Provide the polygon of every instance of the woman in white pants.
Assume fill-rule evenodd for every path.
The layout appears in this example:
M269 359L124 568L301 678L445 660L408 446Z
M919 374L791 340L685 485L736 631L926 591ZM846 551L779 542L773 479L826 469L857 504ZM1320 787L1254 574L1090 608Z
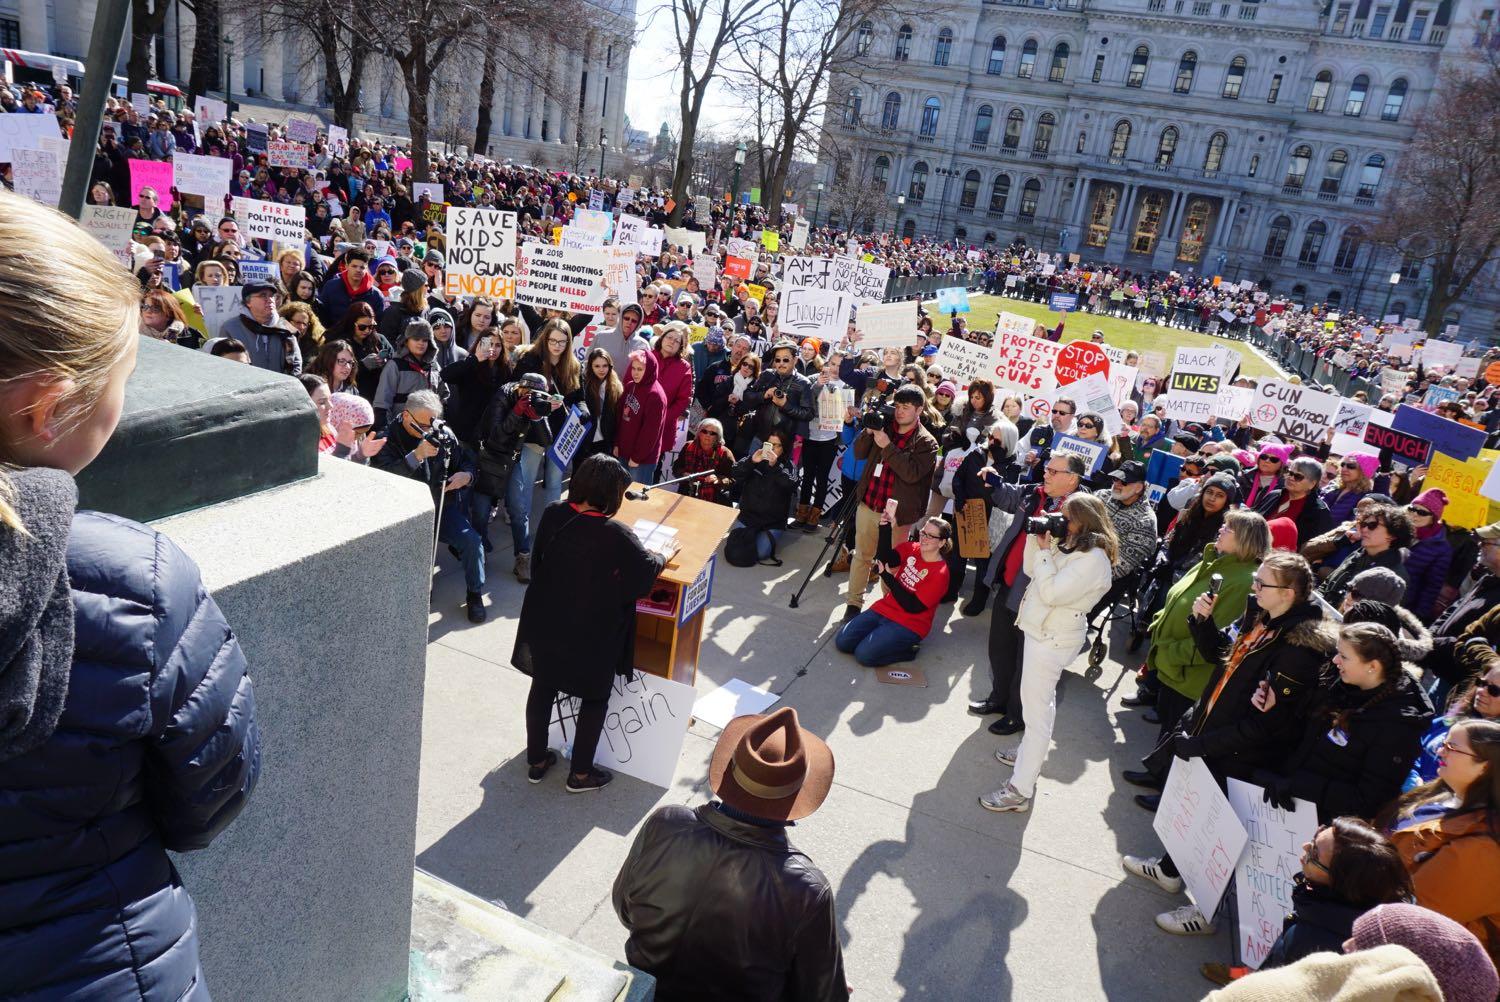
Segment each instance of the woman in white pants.
M1014 768L1011 781L1002 788L978 798L985 809L998 812L1024 812L1030 808L1036 781L1049 748L1056 712L1056 688L1062 672L1086 646L1088 613L1111 587L1112 569L1118 558L1118 539L1103 503L1092 494L1078 493L1066 498L1061 511L1066 527L1061 533L1027 533L1023 566L1030 579L1017 614L1017 626L1025 636L1020 696L1027 727L1018 748L996 751L997 760Z

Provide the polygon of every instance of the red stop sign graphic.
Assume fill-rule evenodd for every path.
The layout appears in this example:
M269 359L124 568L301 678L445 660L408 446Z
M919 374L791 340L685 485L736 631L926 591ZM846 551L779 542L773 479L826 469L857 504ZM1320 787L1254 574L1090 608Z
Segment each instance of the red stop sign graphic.
M1066 385L1085 378L1094 373L1100 373L1107 377L1109 369L1109 358L1099 346L1090 342L1076 340L1064 346L1058 355L1055 367L1056 380L1059 385Z

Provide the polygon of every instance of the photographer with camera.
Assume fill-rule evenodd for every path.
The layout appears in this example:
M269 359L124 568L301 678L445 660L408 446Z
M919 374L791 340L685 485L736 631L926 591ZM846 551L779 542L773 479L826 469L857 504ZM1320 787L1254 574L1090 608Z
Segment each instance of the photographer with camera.
M948 587L948 554L953 545L951 525L940 518L926 518L920 523L916 540L892 546L892 533L899 502L889 499L879 521L877 559L872 565L887 591L872 607L841 626L834 641L839 650L853 655L863 667L880 667L914 659L921 641L930 633L936 611Z
M894 533L902 536L925 512L936 467L937 441L920 425L920 415L927 399L920 388L905 384L894 392L891 405L875 399L861 417L862 428L853 445L855 459L868 460L855 491L860 502L854 512L855 550L851 561L844 620L851 620L860 614L878 541L880 519L889 499L898 501Z
M796 371L797 348L790 340L783 339L776 342L771 351L771 367L758 377L735 407L735 416L749 419L748 426L753 441L763 442L772 429L781 428L791 436L807 436L809 421L814 415L814 395L811 382Z
M466 609L469 622L482 623L487 617L481 592L486 582L482 539L469 521L466 491L473 478L476 464L442 419L443 404L434 390L419 390L408 395L399 416L387 428L385 446L372 458L372 465L401 476L426 482L438 510L437 541L446 544L463 565L466 583Z
M1088 612L1110 588L1112 567L1119 558L1119 542L1102 501L1091 494L1077 493L1065 499L1061 511L1025 520L1023 565L1029 580L1015 621L1024 638L1025 671L1020 688L1022 711L1029 723L1018 747L996 751L996 760L1013 767L1012 779L1003 788L978 798L982 807L993 812L1026 812L1030 808L1036 782L1049 747L1056 714L1056 689L1064 668L1075 659L1087 640Z
M1051 454L1051 446L1057 436L1069 434L1077 409L1076 402L1067 397L1061 397L1052 402L1048 425L1035 424L1027 435L1023 448L1023 464L1028 468L1027 479L1034 482L1043 475L1039 472L1043 470Z
M527 372L515 381L502 386L492 399L479 424L480 443L474 492L477 498L471 505L471 512L484 512L487 517L495 500L504 497L509 513L516 555L515 575L524 584L529 578L529 544L526 537L530 511L529 502L535 479L527 480L521 462L523 452L528 446L544 454L553 442L552 428L546 419L561 403L545 376L537 372ZM476 526L484 537L488 528Z
M977 716L1000 715L989 727L991 734L1010 735L1025 728L1021 695L1022 671L1022 636L1017 624L1017 614L1030 579L1024 564L1027 519L1059 512L1065 499L1079 490L1089 464L1078 453L1052 455L1043 467L1043 485L1005 483L993 467L983 468L981 475L992 491L993 507L1014 516L992 554L982 582L987 588L999 590L992 615L988 647L992 688L987 698L969 704L969 712Z

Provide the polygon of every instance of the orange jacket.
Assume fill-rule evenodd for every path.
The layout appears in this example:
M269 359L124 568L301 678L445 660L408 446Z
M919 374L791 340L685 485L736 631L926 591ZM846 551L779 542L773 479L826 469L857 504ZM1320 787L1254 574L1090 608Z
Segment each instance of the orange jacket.
M1500 964L1500 846L1490 832L1484 810L1433 818L1389 835L1412 878L1418 903L1462 924L1480 940L1492 958Z

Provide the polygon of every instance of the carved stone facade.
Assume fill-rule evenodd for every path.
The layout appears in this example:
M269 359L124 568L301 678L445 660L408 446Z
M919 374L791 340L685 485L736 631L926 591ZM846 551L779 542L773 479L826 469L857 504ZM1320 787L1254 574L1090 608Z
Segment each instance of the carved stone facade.
M1261 282L1279 293L1374 313L1391 291L1389 311L1416 314L1426 297L1423 269L1410 266L1394 288L1388 282L1403 262L1366 240L1395 179L1395 169L1446 61L1466 58L1490 0L1329 0L1328 4L1223 0L1050 0L1045 4L958 0L931 17L871 25L857 35L826 121L826 175L886 189L883 211L862 210L870 227L992 244L1023 236L1029 244L1140 269L1190 270ZM1499 304L1491 277L1456 314L1465 338L1495 339Z

